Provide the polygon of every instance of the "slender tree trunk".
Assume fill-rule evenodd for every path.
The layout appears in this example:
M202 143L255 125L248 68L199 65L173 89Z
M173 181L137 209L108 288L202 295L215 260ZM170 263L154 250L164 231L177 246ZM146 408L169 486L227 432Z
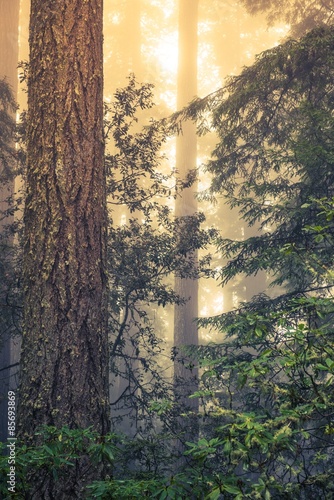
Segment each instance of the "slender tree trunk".
M102 0L32 0L30 26L30 70L28 88L27 172L27 196L24 216L25 228L24 259L24 331L22 351L19 412L18 419L20 436L30 438L40 424L84 428L92 426L103 435L108 429L108 358L105 257L106 233L106 206L103 133Z
M12 88L14 96L16 95L18 83L17 73L18 59L18 34L19 20L20 0L11 0L9 3L8 0L0 0L0 76L1 78L5 77Z
M178 73L177 108L180 109L188 103L197 93L197 35L198 13L198 0L179 0L179 50ZM174 307L174 344L177 349L186 346L198 344L198 332L195 320L198 315L198 280L175 278L175 292L187 300L186 304ZM197 399L189 399L189 395L197 390L197 371L191 358L186 356L182 362L176 358L174 365L174 378L176 398L181 405L196 413L198 409ZM182 133L177 137L176 152L176 166L178 174L181 178L185 178L189 170L196 168L197 148L196 125L191 122L185 122L182 127ZM197 202L195 198L196 184L182 192L182 196L176 200L175 215L181 217L192 215L197 211ZM196 417L190 421L180 420L180 425L184 424L187 430L183 437L182 441L196 439L197 432ZM179 452L184 451L184 446L179 442ZM181 349L177 358L184 358Z
M17 74L18 56L18 38L19 12L20 4L19 0L0 0L0 79L5 78L11 88L15 100L16 99L18 82ZM1 317L0 348L0 377L1 381L0 400L0 440L5 440L7 437L8 418L7 420L7 396L8 390L15 390L17 385L16 381L17 365L13 368L6 368L18 362L19 349L18 346L19 342L18 338L12 338L8 329L8 325L5 319L6 313L1 307L0 312ZM8 216L3 220L3 215L10 206L6 200L14 194L14 180L9 180L5 183L1 183L0 190L0 226L2 257L10 264L8 260L10 257L6 255L6 249L10 249L13 244L13 238L4 235L5 230L5 226L13 222L13 216ZM5 288L1 294L1 302L4 302L5 309L8 309L5 295L7 292ZM15 111L11 115L15 120ZM3 168L0 163L0 170Z
M135 75L137 80L141 81L143 70L141 52L141 27L140 23L141 17L141 0L126 0L125 13L125 17L126 29L123 31L126 38L124 46L125 60L128 65L128 71L133 72Z
M113 392L111 399L111 413L112 419L115 419L115 427L120 431L131 437L135 436L138 430L138 423L136 418L137 410L131 403L135 398L132 394L138 391L135 382L136 375L131 375L138 373L140 369L139 363L136 359L135 349L131 342L131 337L136 333L136 328L132 327L123 334L122 343L122 352L123 356L117 356L115 361L117 369L120 372L116 378L111 372L111 389ZM134 74L138 82L142 82L143 72L141 50L141 0L126 0L124 9L124 21L119 40L121 55L120 59L124 66L124 76L128 77L130 73ZM130 208L123 205L115 208L116 217L128 223L131 218L138 217L138 212L131 213ZM137 132L140 127L138 123L138 126L133 128L133 133ZM134 313L136 319L140 321L135 312Z

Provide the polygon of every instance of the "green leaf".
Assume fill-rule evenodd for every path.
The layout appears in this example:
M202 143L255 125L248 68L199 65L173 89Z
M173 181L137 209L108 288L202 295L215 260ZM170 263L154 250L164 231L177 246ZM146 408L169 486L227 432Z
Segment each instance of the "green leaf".
M217 488L216 488L212 491L205 497L208 500L218 500L221 494L221 491L219 487Z
M260 327L256 327L255 330L255 334L257 337L261 337L263 335L263 331Z
M231 485L227 484L224 484L223 487L223 489L229 493L234 494L238 494L242 493L240 489L236 486Z
M48 445L44 444L43 447L47 452L50 456L54 456L54 452Z
M328 368L331 369L334 367L334 361L328 358L326 358L325 362Z

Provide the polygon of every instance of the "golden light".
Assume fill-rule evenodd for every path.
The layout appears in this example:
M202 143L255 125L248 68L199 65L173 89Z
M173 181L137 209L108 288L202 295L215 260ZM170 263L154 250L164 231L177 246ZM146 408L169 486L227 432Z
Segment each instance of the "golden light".
M178 58L178 39L177 30L168 34L162 35L157 44L153 50L153 55L156 59L162 71L168 73L173 78L177 74Z

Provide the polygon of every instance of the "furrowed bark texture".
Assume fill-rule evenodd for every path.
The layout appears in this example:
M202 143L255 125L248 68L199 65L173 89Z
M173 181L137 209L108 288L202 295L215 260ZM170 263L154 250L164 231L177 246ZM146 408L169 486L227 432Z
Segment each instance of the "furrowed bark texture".
M108 430L108 362L105 256L106 226L106 207L103 126L102 16L102 0L32 0L30 24L30 71L28 89L28 126L27 195L24 218L25 223L24 272L25 322L22 356L19 414L19 427L21 435L31 435L40 424L86 428L91 425L102 434Z

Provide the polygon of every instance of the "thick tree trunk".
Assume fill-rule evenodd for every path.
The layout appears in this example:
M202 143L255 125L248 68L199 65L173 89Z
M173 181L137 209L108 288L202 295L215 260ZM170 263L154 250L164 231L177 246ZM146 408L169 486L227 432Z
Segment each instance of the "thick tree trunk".
M187 104L197 94L197 44L198 0L179 0L179 48L177 106L179 110ZM183 305L175 306L174 313L174 343L176 348L198 344L198 332L195 320L198 315L198 280L175 278L175 292L188 301ZM187 397L197 389L197 371L191 358L187 358L182 362L176 358L174 366L175 395L178 402L183 406L191 410L195 414L198 410L198 400ZM191 122L187 122L182 125L182 133L177 137L176 152L176 166L179 176L184 179L189 171L196 168L197 148L196 126ZM196 184L182 192L182 196L176 200L175 215L179 217L193 215L197 210L197 202L195 198ZM185 426L187 430L184 435L182 441L197 439L197 416L189 420L180 419L180 424ZM184 451L184 446L179 442L179 452ZM182 351L179 352L178 358L183 357Z
M91 425L102 434L108 430L108 356L106 294L107 281L105 270L106 218L103 124L102 15L102 0L32 0L30 26L30 63L28 93L27 195L24 218L25 226L24 265L24 331L22 351L19 412L19 430L22 438L31 436L40 424L85 428Z
M0 331L0 368L1 372L0 377L1 381L0 400L0 440L6 440L8 423L7 414L7 396L8 390L15 390L17 384L16 379L17 365L12 368L8 368L18 362L19 350L18 346L20 342L18 338L12 338L10 324L8 326L6 310L8 310L6 299L7 290L5 284L1 282L1 286ZM16 99L18 82L17 74L18 56L18 38L19 16L20 3L19 0L0 0L0 79L4 78L10 86L15 100ZM10 248L13 244L13 238L9 237L4 234L6 226L14 221L12 216L2 217L9 207L7 200L9 196L13 195L14 189L14 181L12 179L5 183L1 182L0 189L0 226L1 240L2 264L8 269L7 264L10 265ZM15 113L13 110L12 116L15 120ZM3 169L0 163L0 171ZM6 250L9 249L8 256Z

